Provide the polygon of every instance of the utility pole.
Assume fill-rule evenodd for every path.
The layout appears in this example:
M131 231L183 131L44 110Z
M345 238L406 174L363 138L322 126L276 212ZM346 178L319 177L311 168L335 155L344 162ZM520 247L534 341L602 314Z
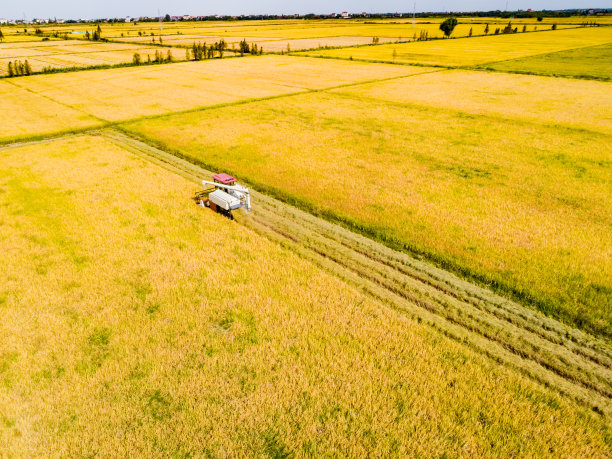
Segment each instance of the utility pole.
M416 0L413 5L413 16L412 25L414 29L415 27L415 16L416 4Z
M158 10L158 16L159 20L160 32L162 32L163 31L162 18L159 7Z

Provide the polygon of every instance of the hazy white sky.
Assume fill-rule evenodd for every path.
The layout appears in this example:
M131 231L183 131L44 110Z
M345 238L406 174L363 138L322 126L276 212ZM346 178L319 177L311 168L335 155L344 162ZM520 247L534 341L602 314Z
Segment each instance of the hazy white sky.
M138 16L156 16L158 9L164 14L168 13L172 15L187 14L199 15L220 14L238 15L243 14L274 14L350 12L407 12L413 9L414 0L401 1L393 0L321 0L301 1L267 0L226 0L220 1L182 0L22 0L0 0L0 18L22 18L24 14L28 20L35 17L48 18L88 18ZM506 0L422 0L416 2L416 11L465 11L506 9ZM529 9L603 8L611 7L610 1L598 0L508 0L508 10Z

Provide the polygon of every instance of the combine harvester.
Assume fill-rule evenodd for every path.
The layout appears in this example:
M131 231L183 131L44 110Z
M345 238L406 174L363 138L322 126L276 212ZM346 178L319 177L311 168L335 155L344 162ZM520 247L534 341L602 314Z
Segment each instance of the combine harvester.
M225 173L221 173L213 176L213 182L204 180L202 182L204 190L196 194L195 199L197 204L204 208L208 207L219 213L224 215L231 219L235 219L232 211L240 208L244 208L249 212L251 211L250 196L250 189L237 184L235 178Z

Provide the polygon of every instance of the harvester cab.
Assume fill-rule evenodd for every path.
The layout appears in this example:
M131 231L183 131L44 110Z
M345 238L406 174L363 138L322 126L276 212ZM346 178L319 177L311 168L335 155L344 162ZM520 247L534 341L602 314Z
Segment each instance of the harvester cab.
M203 207L208 207L217 212L225 215L232 219L234 218L232 212L237 209L244 208L249 212L251 211L250 194L250 190L238 184L235 178L225 173L221 173L213 176L213 181L202 180L204 190L196 195L195 199L198 204Z

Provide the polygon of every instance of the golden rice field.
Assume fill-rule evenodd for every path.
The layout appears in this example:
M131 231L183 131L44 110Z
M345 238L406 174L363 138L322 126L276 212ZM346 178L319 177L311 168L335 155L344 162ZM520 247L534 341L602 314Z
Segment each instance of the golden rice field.
M163 456L452 456L473 457L525 456L604 457L610 450L610 429L601 417L567 402L551 390L535 384L412 319L372 299L244 227L194 205L189 198L198 186L139 158L100 137L84 135L39 144L4 147L0 155L0 375L0 455L5 456Z
M322 67L319 60L304 58L271 55L267 56L179 63L161 66L146 66L116 69L66 73L0 80L0 94L7 94L0 102L0 120L4 121L0 141L6 142L15 139L105 123L235 102L255 98L270 97L297 92L321 89L364 81L399 77L424 72L424 68L387 65L374 66L355 62L332 61Z
M612 94L607 83L590 81L547 78L529 75L518 75L499 73L489 73L467 70L444 70L414 75L410 77L336 89L332 92L348 95L378 103L425 106L482 115L561 126L600 132L612 135Z
M102 43L87 41L67 40L36 43L24 43L0 44L0 76L6 75L8 63L16 60L23 61L27 59L31 66L33 71L38 72L46 68L61 68L84 67L102 65L112 65L132 62L135 53L140 53L142 61L146 61L148 56L153 61L157 52L162 52L165 58L170 50L175 60L185 60L185 52L171 48L138 46L128 44Z
M246 40L250 45L255 44L259 47L263 48L264 52L278 52L290 50L298 50L319 48L326 47L339 47L372 44L374 37L358 36L336 36L316 38L308 38L287 40L256 37L238 37L240 36L229 37L194 35L172 35L159 37L156 36L123 38L117 40L123 42L146 43L158 43L161 37L163 44L173 46L189 46L195 43L205 43L210 44L223 40L227 43L230 50L239 48L239 41ZM379 37L379 42L382 43L398 41L394 38Z
M483 66L484 68L492 70L515 73L523 73L604 80L608 81L612 79L612 42L604 45L575 49L499 62Z
M611 336L612 240L610 236L612 156L608 105L600 108L595 94L573 115L587 119L601 109L600 131L564 127L564 112L572 107L568 94L561 102L553 98L581 83L607 98L605 83L567 81L537 77L529 77L540 102L521 105L527 115L522 119L513 108L505 115L495 99L496 85L489 83L490 99L476 97L442 107L437 96L430 103L416 98L410 103L361 96L357 87L332 93L307 94L129 123L125 128L213 168L227 170L278 196L346 223L371 236L435 260L440 264L487 283L571 324L604 336ZM556 108L540 122L536 121L544 96L551 95L550 105ZM506 96L507 106L520 103L522 81L517 79L517 96ZM407 87L397 93L409 92L414 76L399 80ZM536 90L559 84L557 91ZM498 75L482 74L485 82ZM496 87L503 88L509 81L503 81ZM376 84L366 85L365 94Z
M473 37L468 39L424 41L412 43L396 44L388 44L364 47L327 50L318 50L304 53L312 56L410 64L449 66L469 66L508 60L578 48L600 45L612 42L612 28L606 27L583 28L530 33L506 34L482 37Z
M237 37L252 37L286 39L298 39L343 36L359 36L366 37L379 36L395 40L412 38L415 33L419 35L421 30L428 32L430 37L441 37L443 33L438 29L442 18L425 18L417 19L413 28L412 19L398 18L381 20L364 18L344 20L300 20L234 21L178 22L162 23L161 29L159 23L149 23L101 24L103 37L114 39L124 39L145 36L183 35ZM520 26L527 25L529 32L535 27L550 29L553 23L560 28L576 27L586 21L605 22L605 18L545 18L541 23L533 19L512 19L512 23ZM459 18L459 23L452 35L457 36L467 36L471 27L474 35L484 33L485 23L494 28L506 26L509 20L498 18ZM68 33L77 38L87 31L93 32L97 24L65 24L40 26L44 32Z

